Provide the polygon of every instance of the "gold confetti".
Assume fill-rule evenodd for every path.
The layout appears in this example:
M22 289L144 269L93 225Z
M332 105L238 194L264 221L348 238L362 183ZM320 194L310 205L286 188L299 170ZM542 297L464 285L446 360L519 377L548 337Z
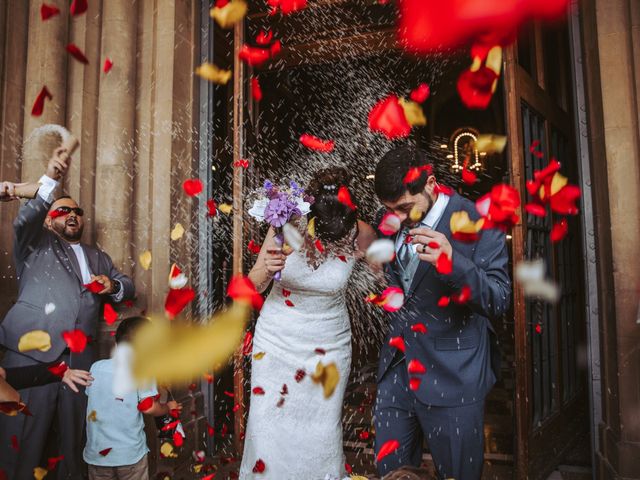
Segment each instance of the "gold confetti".
M205 62L201 65L195 69L195 73L202 78L210 82L215 83L221 85L225 85L231 79L232 73L230 70L223 70L219 68L213 64Z
M254 353L253 358L256 360L261 360L266 354L266 352L259 352L255 354Z
M450 229L453 234L457 233L466 234L474 234L478 233L481 229L483 223L483 219L480 219L476 222L471 220L467 211L459 211L452 213L450 220Z
M477 138L475 145L475 149L488 155L490 155L498 153L502 153L506 146L507 140L506 136L491 134L480 134Z
M416 205L414 205L411 210L409 214L409 219L410 217L411 221L416 222L420 221L423 217L424 216L424 212Z
M400 98L399 102L403 109L408 123L413 126L426 126L427 120L421 107L418 103Z
M34 479L37 480L42 480L47 474L48 472L49 471L41 467L35 467L34 470Z
M245 325L249 317L249 306L236 301L228 310L216 315L210 320L201 325L170 322L163 319L157 319L142 327L132 342L133 350L132 372L137 380L142 384L146 381L153 379L161 384L187 383L209 371L223 368L244 338Z
M315 216L308 221L307 230L310 237L315 238Z
M335 363L333 362L325 366L320 362L318 362L315 373L311 376L312 380L316 383L322 384L325 398L328 398L332 396L339 381L339 372Z
M218 205L218 210L227 215L231 213L232 211L232 205L225 203Z
M243 19L247 12L248 8L246 3L242 0L233 0L223 7L214 7L210 9L210 16L219 24L221 28L226 29L230 28Z
M96 422L97 420L97 412L94 410L93 409L87 417L87 421Z
M152 256L151 251L145 250L139 257L139 262L141 266L144 270L148 270L150 268L152 260Z
M184 227L180 224L182 223L177 223L172 230L170 236L171 240L174 241L179 239L183 236L185 232Z
M49 334L42 330L33 330L26 333L20 337L18 345L18 351L23 352L34 350L38 350L42 352L48 351L51 347L51 339Z
M177 454L175 453L174 452L174 448L172 444L168 442L164 442L161 446L160 452L163 458L177 458Z
M495 46L490 49L487 55L485 63L486 67L494 71L498 75L500 75L502 64L502 48L499 46Z

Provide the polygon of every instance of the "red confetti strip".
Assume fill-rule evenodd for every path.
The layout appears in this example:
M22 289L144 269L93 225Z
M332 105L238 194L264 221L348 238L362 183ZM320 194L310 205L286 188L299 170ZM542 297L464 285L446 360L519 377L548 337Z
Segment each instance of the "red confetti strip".
M317 250L321 253L322 253L326 250L325 249L322 243L319 239L316 239L315 243L314 241L314 244Z
M331 140L324 140L306 133L300 136L300 143L306 147L312 150L328 153L334 150L335 142Z
M434 190L435 193L439 194L441 193L448 196L452 196L454 192L452 188L442 184L436 183Z
M263 97L263 93L260 85L259 80L257 77L252 77L251 80L251 93L252 97L256 102L260 102L261 101Z
M370 437L370 433L368 430L364 430L360 432L359 437L362 440L368 440Z
M190 287L186 287L179 289L170 289L165 300L165 312L168 318L171 319L175 318L189 303L195 299L196 295L194 290Z
M79 48L79 47L72 43L71 43L66 46L66 48L67 52L71 54L75 59L84 64L88 64L89 62L85 55L84 54Z
M62 337L72 353L79 353L85 350L88 341L88 337L86 335L83 331L78 329L73 329L75 330L61 332Z
M324 355L326 354L326 350L321 348L315 348L315 353L320 355Z
M43 112L44 108L45 100L46 99L52 100L52 95L49 91L46 86L43 86L36 99L34 102L31 113L32 116L41 116Z
M54 470L59 462L64 459L64 455L60 455L60 456L48 458L47 463L47 470L50 471Z
M194 196L202 192L203 188L203 185L200 179L188 179L183 182L183 189L188 196Z
M249 331L247 331L244 338L243 343L243 355L247 356L251 355L253 346L253 334Z
M58 8L54 5L50 5L43 3L40 10L42 20L45 21L54 16L59 14L60 12L59 8Z

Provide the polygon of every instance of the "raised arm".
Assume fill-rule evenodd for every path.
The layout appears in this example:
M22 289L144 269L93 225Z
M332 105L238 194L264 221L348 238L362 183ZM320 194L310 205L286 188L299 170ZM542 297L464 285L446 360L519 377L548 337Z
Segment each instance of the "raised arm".
M48 163L46 174L41 177L39 181L41 185L35 198L25 203L20 209L17 217L14 222L14 255L19 265L28 256L38 243L43 233L43 223L53 200L53 193L56 188L68 169L69 157L65 148L60 147L55 150Z
M257 291L261 293L265 291L271 282L275 273L282 270L285 264L286 256L283 252L281 247L276 244L275 237L275 231L270 227L265 238L257 259L249 273L249 278L255 286Z

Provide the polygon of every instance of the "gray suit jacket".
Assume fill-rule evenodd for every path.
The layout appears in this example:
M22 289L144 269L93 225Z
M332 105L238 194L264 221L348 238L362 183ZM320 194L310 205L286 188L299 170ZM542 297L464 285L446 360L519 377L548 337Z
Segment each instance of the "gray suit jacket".
M38 329L48 332L51 338L51 348L45 352L34 350L23 353L25 364L55 361L67 347L61 335L63 331L79 329L95 339L105 297L90 292L83 285L79 264L70 244L42 226L50 205L41 198L37 197L22 206L14 223L14 255L19 285L18 302L10 309L0 327L0 344L17 353L20 337L30 331ZM96 248L82 244L92 275L102 275L120 281L124 290L124 299L131 299L135 292L132 280L115 269L109 256ZM55 305L55 310L47 315L44 307L50 303Z
M420 262L410 287L405 293L405 305L398 311L390 314L390 327L382 348L378 372L378 382L396 359L397 349L388 344L390 337L403 336L405 343L407 365L413 358L418 360L428 369L426 374L417 376L422 380L415 394L422 403L438 406L458 406L482 400L494 384L499 370L499 352L491 320L498 318L510 308L511 284L508 273L508 254L504 233L496 229L484 230L476 243L465 243L453 240L449 226L452 213L465 210L475 222L479 217L474 203L454 193L451 198L436 229L448 238L453 248L453 272L449 275L440 275L430 263ZM440 297L457 293L465 284L471 288L472 296L467 304L461 305L452 302L446 307L438 307ZM402 288L395 261L386 267L389 283ZM411 326L422 322L427 328L427 334L413 331Z

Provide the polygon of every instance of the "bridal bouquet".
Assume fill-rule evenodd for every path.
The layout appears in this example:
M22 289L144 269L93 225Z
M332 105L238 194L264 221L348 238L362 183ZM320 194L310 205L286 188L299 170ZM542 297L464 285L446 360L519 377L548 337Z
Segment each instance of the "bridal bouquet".
M266 180L262 189L255 200L252 207L248 212L251 216L261 222L265 221L275 229L276 233L276 241L281 247L284 243L284 239L282 229L292 218L299 217L307 214L310 210L310 204L311 198L305 195L304 190L296 182L291 181L288 187L276 186L271 181ZM280 278L280 271L273 277L277 282Z

